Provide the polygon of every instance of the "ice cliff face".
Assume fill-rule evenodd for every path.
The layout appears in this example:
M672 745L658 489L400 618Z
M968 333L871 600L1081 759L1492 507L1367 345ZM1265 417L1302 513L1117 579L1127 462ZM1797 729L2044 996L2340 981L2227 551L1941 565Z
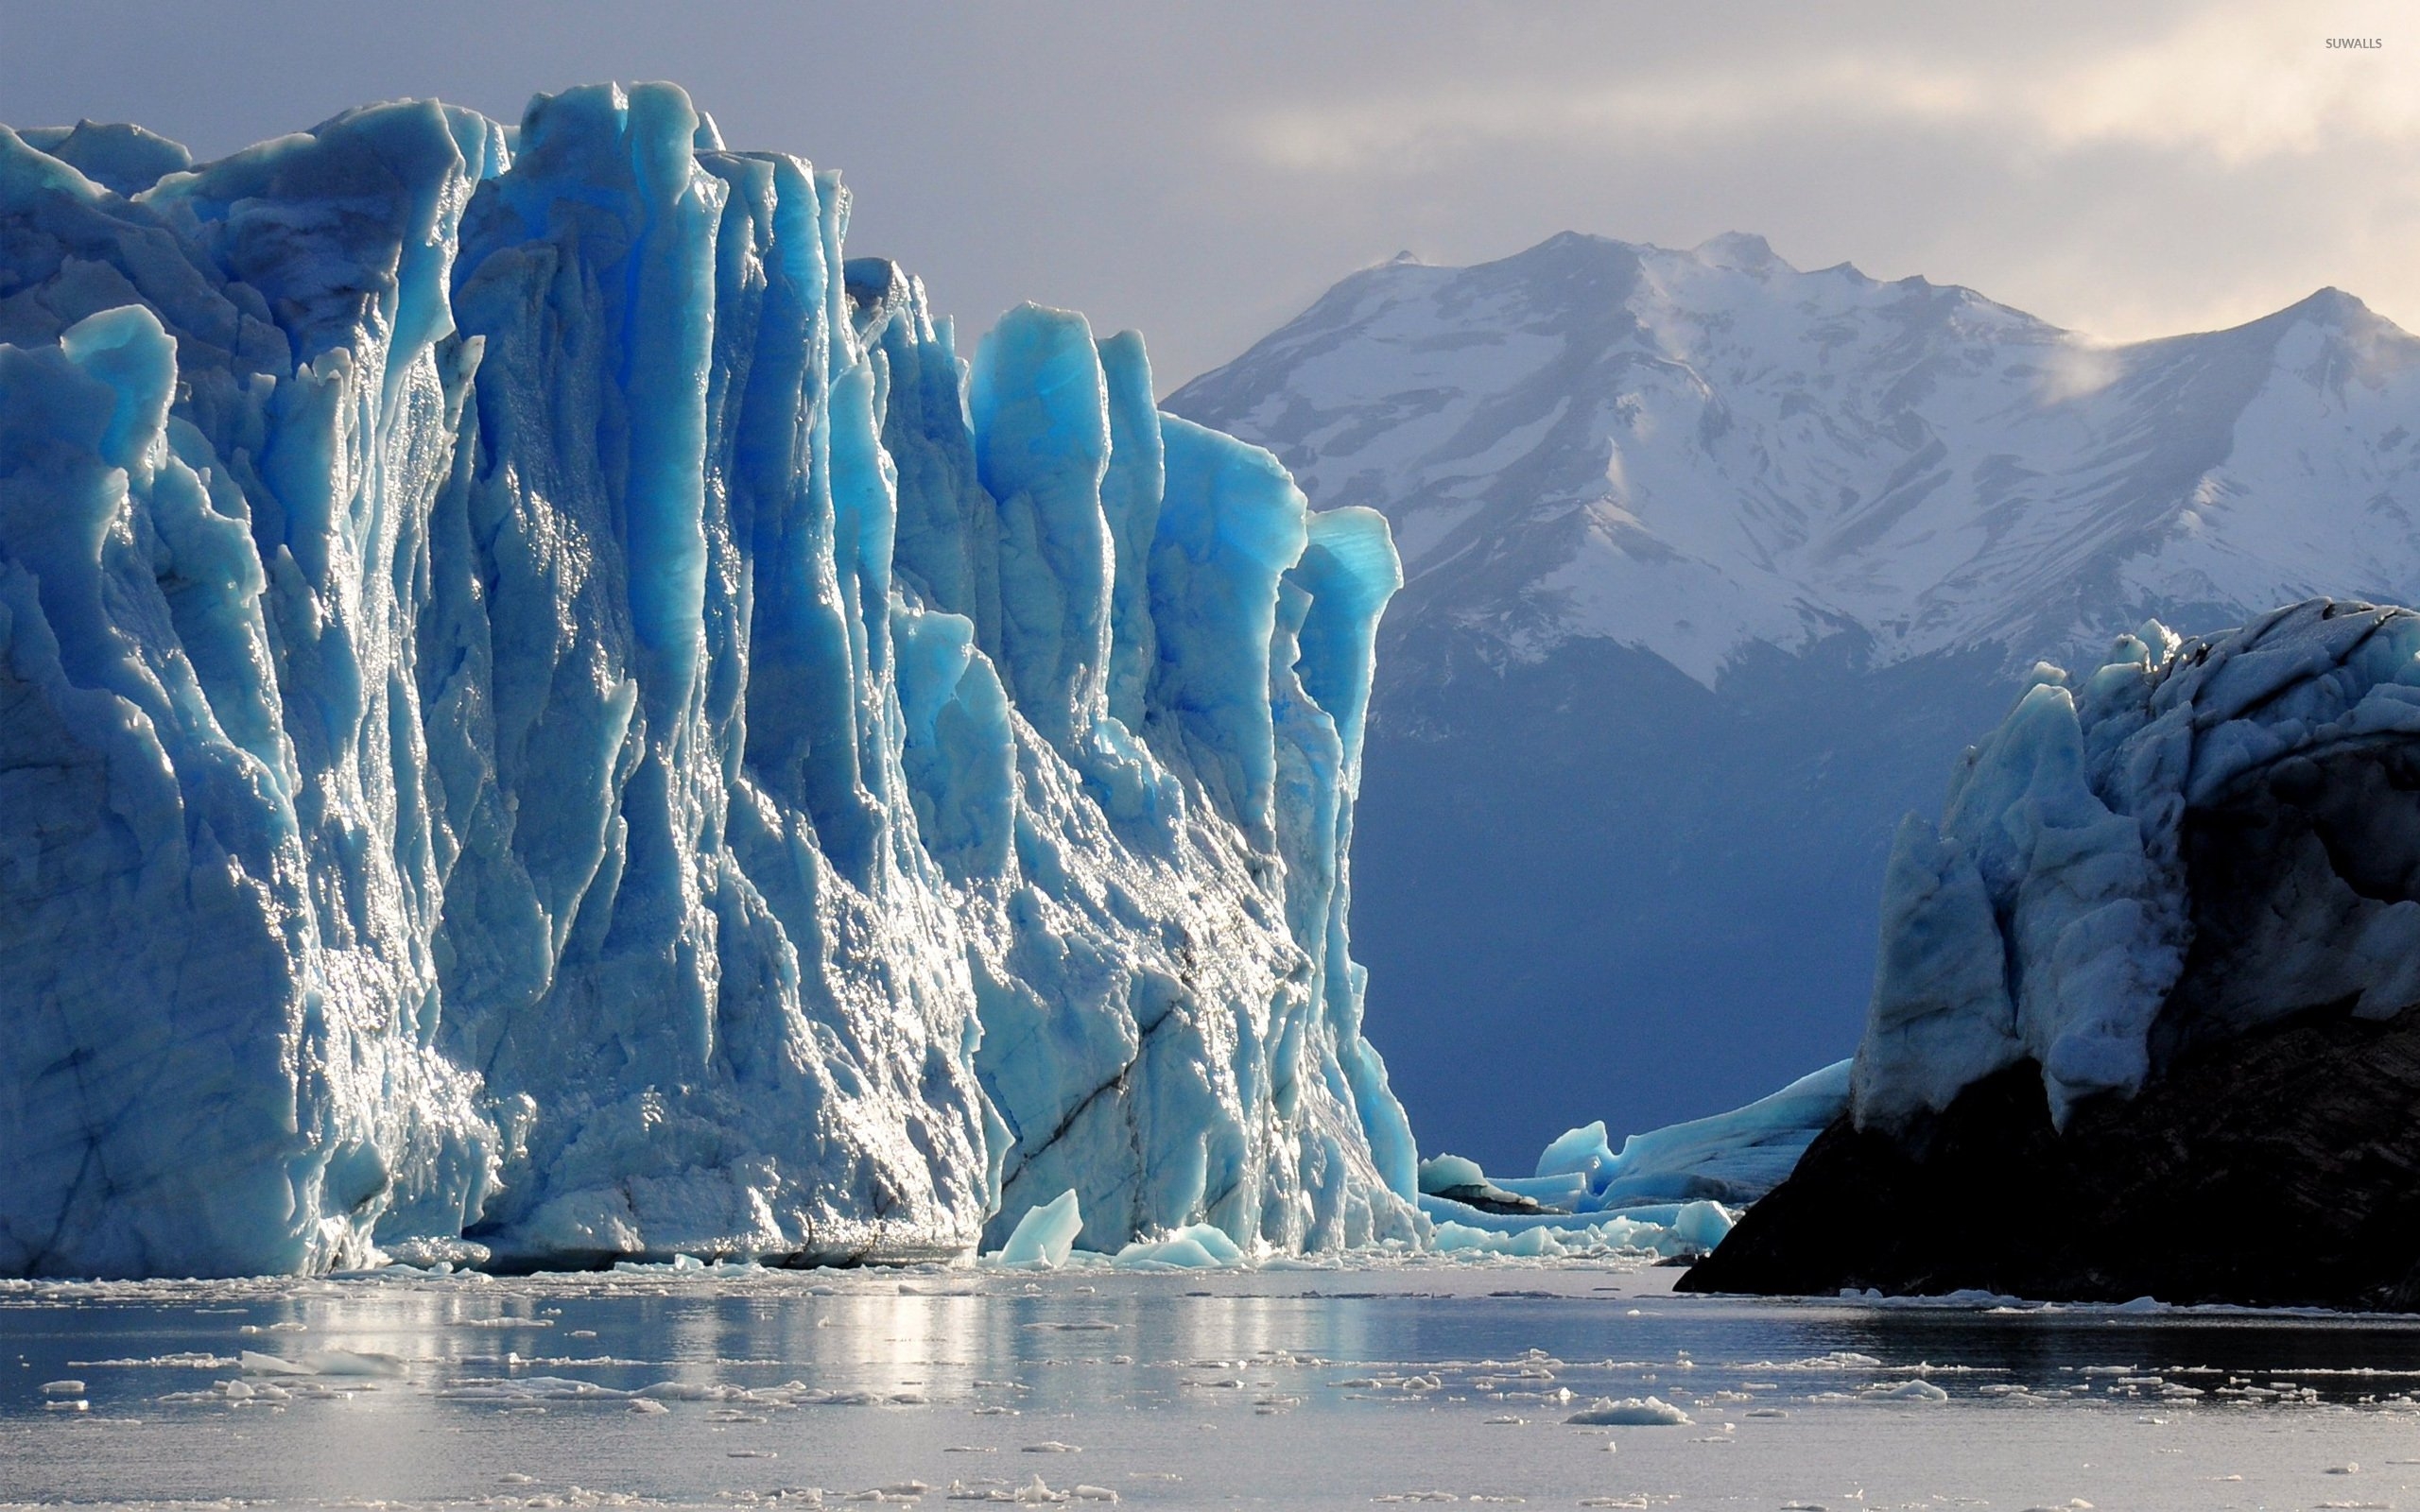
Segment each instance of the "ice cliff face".
M2199 631L2318 593L2399 603L2420 600L2420 342L2333 290L2238 328L2114 348L2096 345L1964 288L1789 266L1754 236L1723 236L1685 251L1565 234L1503 260L1460 268L1402 260L1357 272L1238 359L1171 395L1170 409L1274 449L1318 506L1375 505L1392 518L1409 580L1386 618L1359 833L1356 947L1386 1000L1397 1084L1440 1144L1508 1169L1573 1120L1644 1129L1743 1101L1854 1047L1873 984L1877 899L1900 816L1940 813L1943 779L1962 747L1998 718L2037 658L2081 666L2147 617ZM1534 1093L1508 1116L1497 1089L1516 1080ZM1483 1004L1492 1030L1476 1044L1462 1027ZM1571 1055L1612 1035L1619 1055Z
M0 1273L285 1272L361 1263L382 1244L464 1237L522 1263L685 1251L808 1258L950 1254L1073 1188L1096 1246L1195 1219L1285 1247L1339 1246L1415 1228L1409 1134L1359 1024L1362 974L1346 954L1346 860L1376 620L1399 578L1385 522L1366 509L1314 514L1268 454L1155 411L1141 342L1030 306L1005 318L966 369L915 282L880 261L843 262L847 193L796 158L730 151L675 88L541 95L516 130L434 103L372 107L204 166L131 128L0 134Z
M1865 1038L1855 1067L1853 1111L1859 1125L1893 1129L1997 1072L2024 1061L2038 1063L2054 1121L2095 1093L2135 1094L2166 1057L2319 1009L2386 1021L2420 997L2420 613L2314 599L2209 638L2181 639L2155 623L2118 642L2108 663L2079 683L2045 665L2004 723L1961 762L1940 826L1910 816L1898 834L1884 897L1881 959Z

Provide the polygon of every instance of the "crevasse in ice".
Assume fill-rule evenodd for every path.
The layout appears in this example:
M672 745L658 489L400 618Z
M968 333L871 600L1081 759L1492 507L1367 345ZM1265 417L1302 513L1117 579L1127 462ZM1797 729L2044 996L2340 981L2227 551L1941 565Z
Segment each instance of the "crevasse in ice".
M2420 614L2319 598L2287 607L2214 637L2181 637L2154 622L2118 641L2108 663L2081 680L2044 664L2003 724L1962 759L1941 823L1908 818L1889 862L1876 988L1853 1078L1853 1113L1862 1126L1898 1127L1995 1071L2037 1062L2055 1120L2089 1095L2137 1091L2164 1052L2314 1008L2389 1017L2420 998L2420 822L2409 795L2420 786Z
M371 107L209 164L130 128L0 134L0 1273L299 1272L371 1262L381 1244L464 1239L525 1264L676 1252L821 1258L955 1254L1073 1191L1091 1249L1203 1221L1240 1243L1316 1248L1416 1232L1410 1135L1360 1028L1362 974L1346 953L1346 860L1374 625L1400 576L1382 519L1363 509L1315 515L1268 454L1156 412L1142 343L1033 306L1011 313L965 365L917 282L880 260L843 261L847 192L797 158L732 151L674 87L540 95L516 129L430 102Z

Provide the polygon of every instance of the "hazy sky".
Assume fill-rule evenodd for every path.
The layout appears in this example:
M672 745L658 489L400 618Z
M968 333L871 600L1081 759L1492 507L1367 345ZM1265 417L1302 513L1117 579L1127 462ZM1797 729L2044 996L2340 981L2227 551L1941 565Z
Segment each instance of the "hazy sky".
M1021 298L1086 310L1101 330L1138 325L1150 339L1162 389L1234 355L1351 269L1407 249L1434 263L1502 257L1564 228L1685 247L1729 229L1763 232L1789 261L1960 283L2067 326L2121 339L2237 323L2333 283L2420 331L2420 24L2408 2L1919 4L1335 3L1107 4L517 3L513 0L0 0L0 121L138 120L212 156L371 99L430 94L514 119L530 92L597 78L666 77L685 85L735 146L790 150L843 170L857 196L852 250L899 257L971 335ZM2328 50L2327 36L2377 37L2377 50Z

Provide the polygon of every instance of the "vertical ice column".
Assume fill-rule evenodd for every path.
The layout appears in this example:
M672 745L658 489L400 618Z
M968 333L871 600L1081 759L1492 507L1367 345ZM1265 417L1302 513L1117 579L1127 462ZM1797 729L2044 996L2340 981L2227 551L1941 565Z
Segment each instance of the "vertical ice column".
M1110 420L1110 457L1098 492L1114 547L1111 651L1107 680L1108 713L1130 730L1141 731L1158 645L1150 610L1150 558L1166 485L1166 453L1144 341L1140 334L1126 330L1098 342Z
M1000 673L1021 713L1062 752L1071 752L1106 713L1114 552L1100 495L1111 442L1107 392L1098 355L1083 317L1028 303L1009 312L982 340L972 370L968 404L981 481L999 510Z
M900 581L930 607L966 617L974 626L975 644L997 653L1000 644L999 510L980 481L963 390L965 375L950 320L932 318L922 283L885 258L859 258L848 263L850 295L859 334L887 375L882 439L897 469L899 509L895 569Z
M786 157L712 154L703 164L734 185L721 258L735 266L717 306L718 378L735 387L722 413L730 513L749 589L746 675L746 768L769 799L811 817L815 843L851 877L864 878L873 864L882 819L865 758L867 727L879 713L859 675L861 629L853 630L842 596L837 558L828 361L831 346L824 197L807 165ZM785 911L794 932L808 922L812 912Z
M324 1193L323 1225L367 1237L372 1223L456 1224L468 1220L493 1179L493 1134L467 1103L475 1082L440 1054L441 962L435 940L450 849L426 742L420 673L431 506L452 467L465 366L446 298L461 213L475 177L503 162L495 127L469 113L424 101L369 107L159 182L143 202L216 272L231 303L257 306L286 350L271 358L216 353L180 335L180 406L215 448L214 478L244 493L266 579L263 596L317 935L303 954L314 1001L305 1024L325 1048L297 1057L300 1080L323 1079L341 1119L335 1141L367 1151L355 1182L374 1198Z
M988 1186L985 1112L971 1072L972 996L935 866L911 840L893 664L894 472L879 438L882 378L836 308L846 203L836 180L789 158L720 152L676 91L579 91L533 105L514 168L482 192L469 217L457 318L485 344L475 385L482 464L466 487L471 560L439 564L484 584L493 626L497 781L517 852L569 920L544 991L465 1039L499 1099L527 1098L526 1153L476 1236L521 1255L623 1254L674 1246L743 1253L945 1253L978 1223Z
M1332 720L1337 747L1333 794L1323 804L1333 828L1315 838L1322 850L1310 870L1326 881L1316 919L1307 919L1304 936L1321 965L1321 1008L1345 1084L1346 1099L1358 1119L1380 1174L1392 1191L1408 1200L1416 1196L1417 1150L1406 1114L1391 1091L1383 1059L1361 1034L1365 972L1349 955L1350 859L1354 816L1379 617L1404 577L1385 518L1374 510L1353 507L1310 515L1305 552L1287 577L1309 595L1296 640L1300 654L1294 667L1304 692Z
M678 955L693 965L657 988L680 1011L633 1017L619 1004L599 1004L589 1032L623 1043L626 1057L666 1019L685 1019L694 1054L703 1055L704 987L680 939L691 930L694 882L683 876L681 833L698 821L674 799L702 639L693 592L702 583L701 469L677 474L682 457L702 455L704 312L697 307L697 281L711 277L714 221L670 159L686 157L694 125L659 96L641 105L616 88L577 90L533 100L520 132L521 151L510 172L479 188L466 215L452 302L462 332L483 345L474 389L477 465L462 485L470 560L439 559L439 577L468 577L485 623L475 632L493 655L475 756L490 767L510 854L494 856L491 891L525 873L546 935L534 993L560 990L567 957L595 954L618 927L623 954ZM524 1085L539 1070L519 1063L543 1041L515 1030L518 1004L464 1004L488 1010L465 1024L463 1051L509 1086Z
M1160 652L1151 698L1153 730L1175 740L1219 804L1258 848L1271 849L1275 838L1275 753L1270 681L1270 648L1277 630L1278 579L1301 556L1307 540L1307 504L1280 463L1266 451L1175 417L1162 417L1167 478L1150 558L1151 609Z
M188 943L192 971L148 985L148 1009L200 1074L188 1098L148 1071L150 1137L197 1162L179 1181L195 1198L182 1224L121 1204L158 1231L76 1240L92 1268L188 1266L300 1269L366 1255L372 1224L403 1206L458 1223L492 1176L488 1134L468 1104L473 1081L434 1053L437 966L431 950L440 862L429 826L413 663L422 522L452 455L449 391L435 348L446 339L445 279L469 176L465 144L497 155L475 118L420 103L371 108L157 183L138 204L99 197L56 164L25 163L0 143L0 215L7 217L21 315L138 298L175 340L174 419L154 439L111 539L152 557L112 589L112 617L164 688L198 684L209 717L161 747L185 795L192 878L184 902L158 898L149 936ZM226 1081L207 1044L223 1036L261 1047L265 1057ZM71 957L121 926L105 915L86 917L52 943ZM161 1039L90 1009L90 1026L137 1056ZM104 1185L145 1183L124 1153L87 1167ZM267 1102L281 1127L238 1149L251 1123L243 1106ZM248 908L197 901L223 885L262 889ZM250 1234L226 1215L267 1189ZM230 747L258 764L239 782L225 781ZM48 1264L74 1265L64 1223ZM105 1104L120 1093L94 1075L86 1094ZM277 1034L259 1026L269 1011L286 1015Z
M904 764L921 840L952 880L961 882L1000 876L1008 870L1015 815L1015 746L1006 694L991 663L974 644L974 624L961 615L899 607L894 612L899 693L906 730Z
M163 590L190 584L185 615L261 650L260 575L239 515L219 514L201 476L168 451L164 426L176 377L173 344L149 311L125 307L84 319L50 350L0 347L0 967L9 986L0 995L0 1272L140 1276L165 1264L215 1272L297 1269L364 1252L367 1230L324 1223L331 1162L346 1203L377 1196L374 1154L366 1164L327 1083L297 1071L334 1050L319 1022L305 955L313 934L296 824L274 770L226 737L172 629L179 615ZM273 726L274 693L260 677L248 688L221 683L221 698L249 697Z

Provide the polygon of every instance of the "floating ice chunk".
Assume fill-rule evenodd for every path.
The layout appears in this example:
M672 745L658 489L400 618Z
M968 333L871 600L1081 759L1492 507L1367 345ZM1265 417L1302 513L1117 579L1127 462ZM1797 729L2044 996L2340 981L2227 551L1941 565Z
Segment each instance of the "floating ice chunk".
M1646 1398L1599 1399L1588 1407L1566 1418L1567 1424L1594 1426L1634 1425L1639 1426L1672 1426L1692 1424L1693 1419L1680 1408L1651 1394Z
M1852 1063L1844 1060L1804 1077L1740 1108L1627 1137L1616 1154L1601 1120L1565 1132L1542 1151L1532 1181L1497 1183L1511 1191L1581 1211L1604 1211L1650 1201L1714 1199L1737 1205L1756 1200L1787 1177L1816 1135L1846 1109ZM1547 1179L1581 1183L1583 1190L1540 1186ZM1711 1241L1691 1239L1700 1247L1711 1247Z
M1055 1270L1065 1263L1083 1225L1077 1192L1071 1188L1047 1203L1029 1209L995 1257L1000 1264Z
M1670 1228L1673 1234L1685 1244L1700 1249L1712 1250L1729 1233L1734 1222L1732 1214L1718 1202L1700 1200L1684 1204Z
M317 1366L302 1360L287 1358L247 1349L240 1352L239 1366L246 1374L307 1376L319 1373Z
M1893 1385L1879 1385L1870 1388L1866 1395L1872 1399L1928 1402L1940 1402L1949 1400L1949 1393L1927 1381L1911 1380Z
M424 1237L397 1240L384 1246L385 1252L393 1263L426 1269L442 1265L459 1268L482 1266L492 1259L491 1247L477 1242L453 1237Z
M1529 1197L1547 1206L1569 1209L1590 1194L1586 1177L1578 1172L1553 1176L1524 1177L1489 1177L1488 1185L1515 1195Z
M86 1384L83 1381L75 1379L60 1379L43 1383L39 1389L42 1395L51 1397L79 1397L85 1394Z
M1243 1263L1243 1251L1224 1231L1211 1225L1198 1224L1178 1228L1156 1240L1139 1240L1119 1250L1113 1263L1121 1269L1188 1269L1231 1268Z

